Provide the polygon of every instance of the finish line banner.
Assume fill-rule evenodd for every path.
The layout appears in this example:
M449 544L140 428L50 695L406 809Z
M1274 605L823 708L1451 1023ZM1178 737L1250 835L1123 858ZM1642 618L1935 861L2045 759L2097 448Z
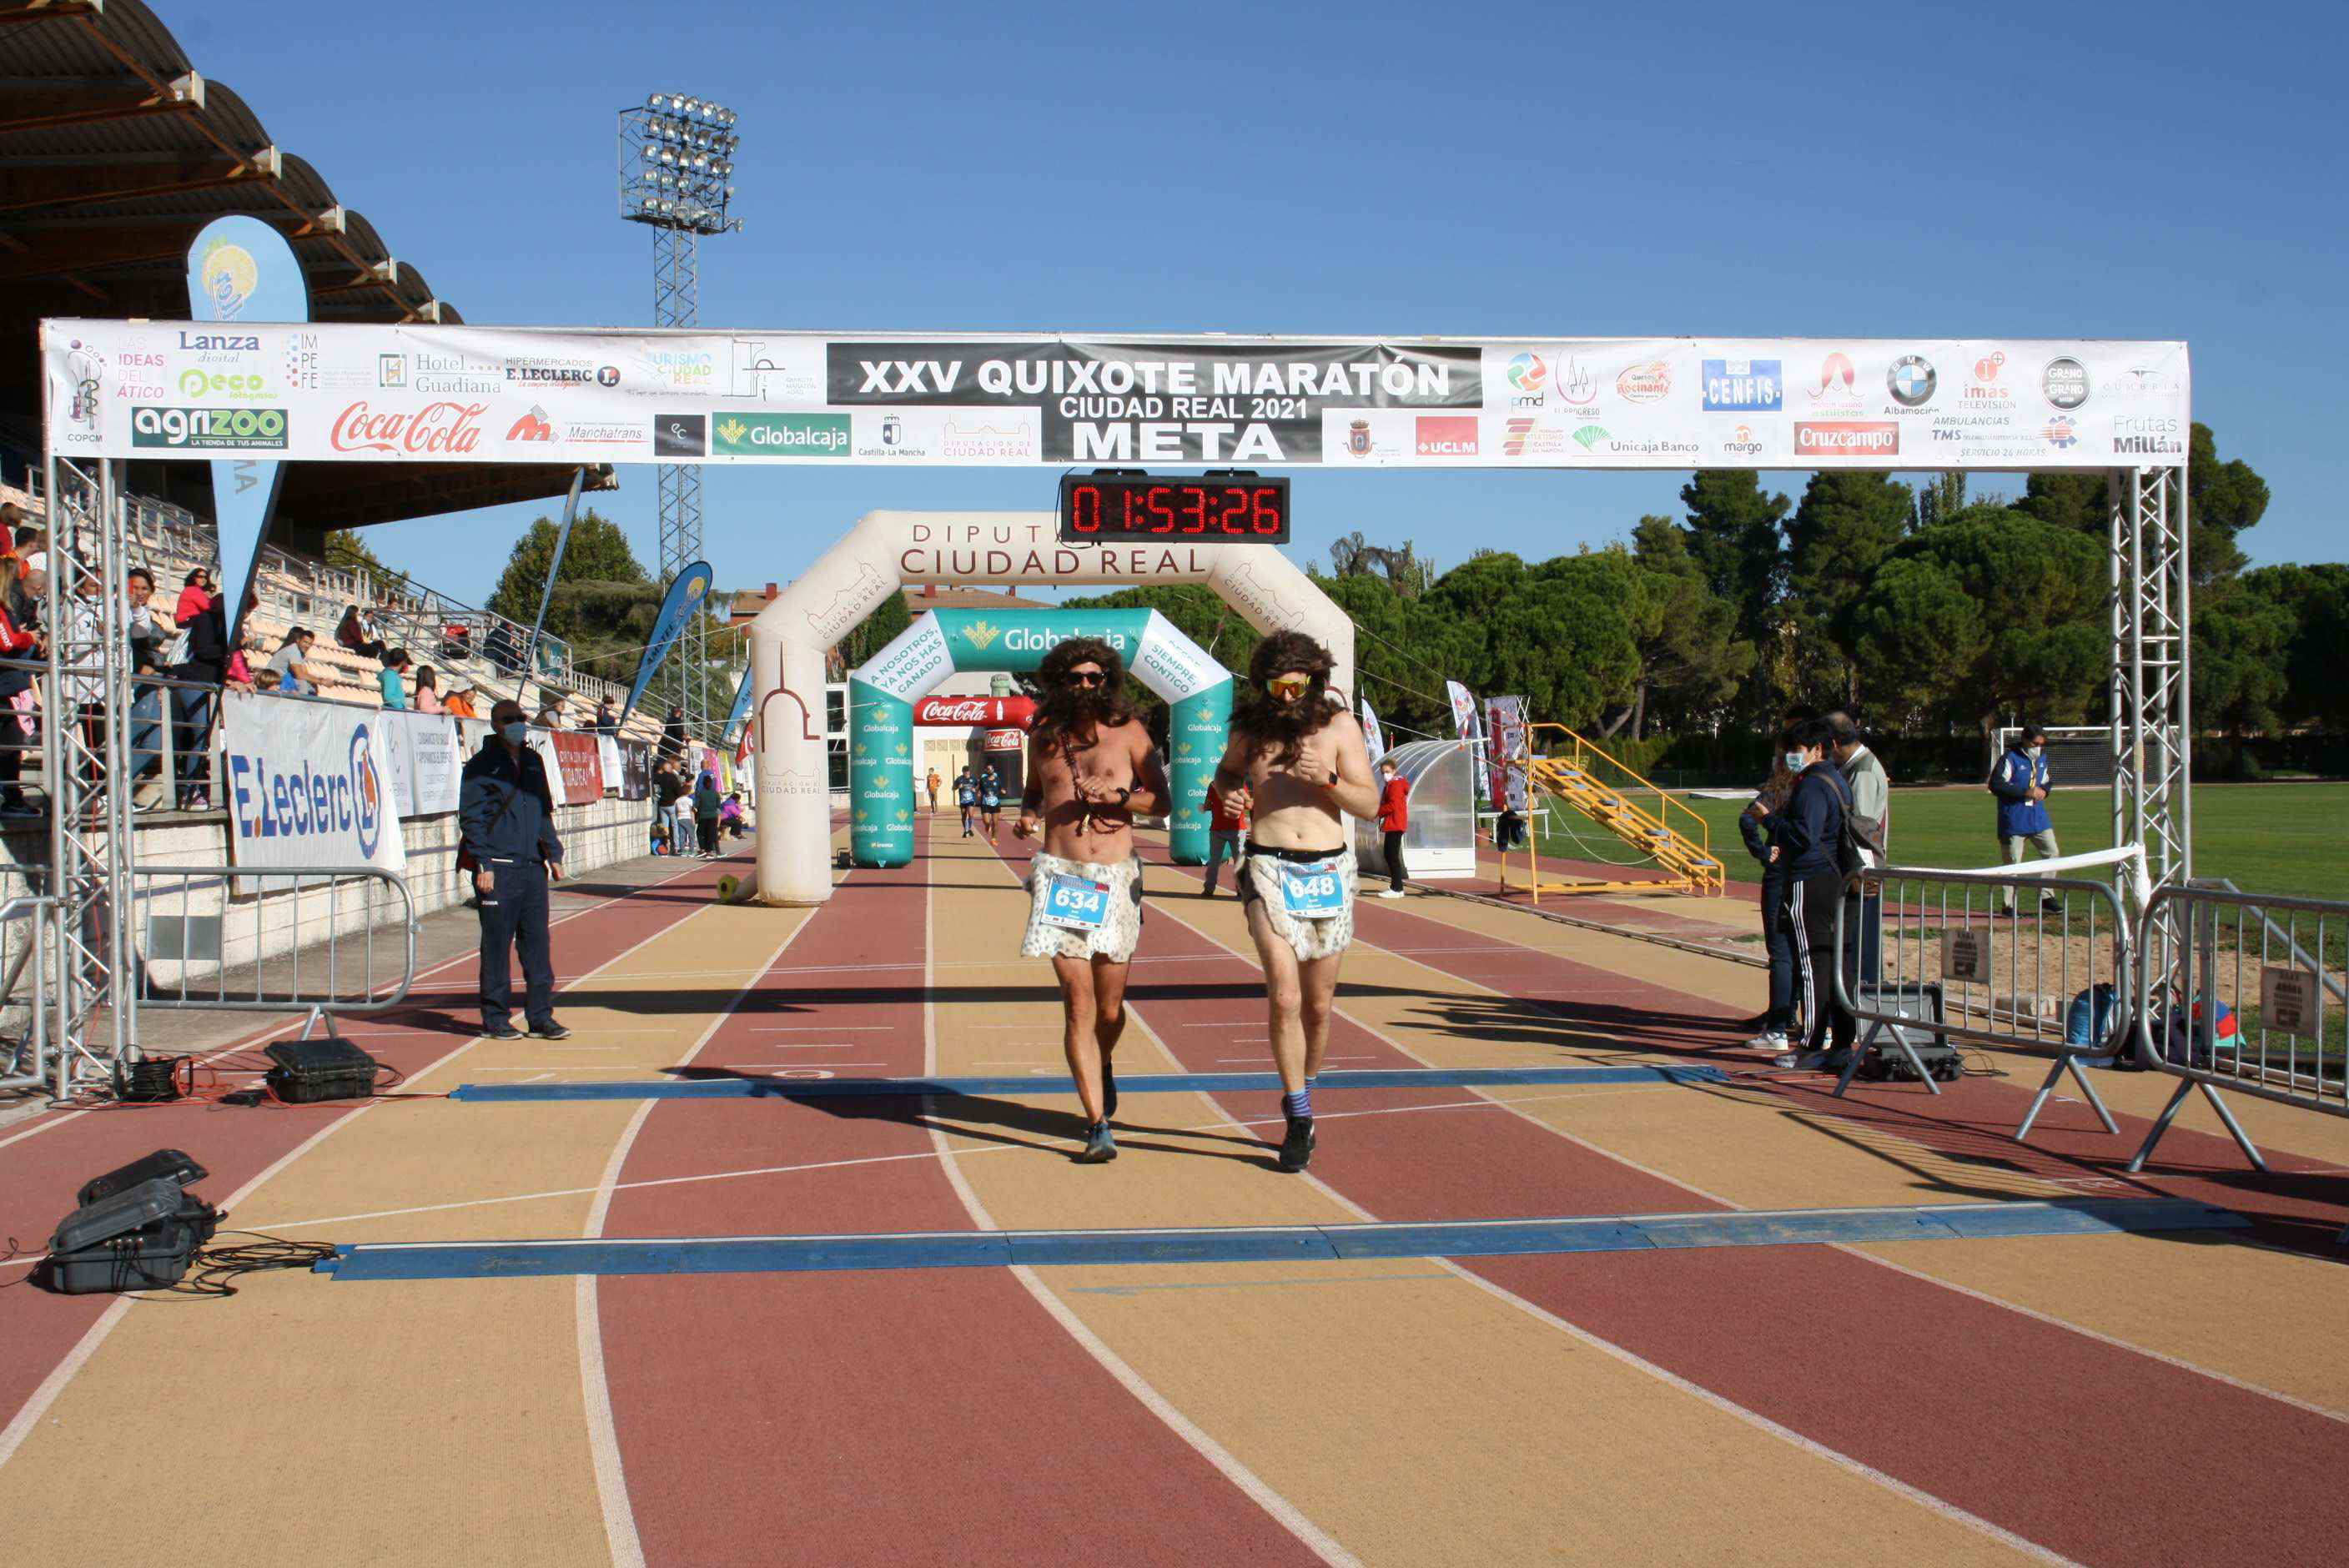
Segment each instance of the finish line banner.
M2185 343L2076 340L1333 338L667 333L395 325L184 324L65 319L42 323L50 441L64 457L389 461L1062 467L1089 463L1346 468L2056 469L2183 465L2190 418L2189 359Z

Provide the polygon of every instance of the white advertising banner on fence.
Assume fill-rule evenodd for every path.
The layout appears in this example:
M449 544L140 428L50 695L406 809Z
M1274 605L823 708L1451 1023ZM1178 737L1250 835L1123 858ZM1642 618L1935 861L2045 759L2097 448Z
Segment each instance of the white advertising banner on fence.
M750 463L1065 467L1083 463L1440 468L2030 469L2183 466L2190 417L2189 363L2185 343L2050 339L1337 338L764 333L535 329L413 324L230 325L58 319L42 323L52 444L65 457L478 462Z
M444 716L389 711L379 714L384 726L384 752L396 804L402 818L441 814L457 810L461 769L456 720Z
M390 748L382 712L336 704L243 694L232 689L223 693L223 750L225 794L236 865L257 867L371 867L397 873L405 871L404 848L384 758Z

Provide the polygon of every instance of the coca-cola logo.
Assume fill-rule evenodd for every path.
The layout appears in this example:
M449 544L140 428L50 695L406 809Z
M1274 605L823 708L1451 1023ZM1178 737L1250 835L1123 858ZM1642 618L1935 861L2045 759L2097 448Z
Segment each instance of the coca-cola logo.
M347 406L335 419L329 440L336 451L372 451L412 455L462 455L473 452L481 436L478 421L487 409L484 404L438 400L414 411L373 412L365 399Z
M926 726L988 725L1024 725L1032 717L1033 701L1025 697L932 697L924 698L916 707L915 723Z

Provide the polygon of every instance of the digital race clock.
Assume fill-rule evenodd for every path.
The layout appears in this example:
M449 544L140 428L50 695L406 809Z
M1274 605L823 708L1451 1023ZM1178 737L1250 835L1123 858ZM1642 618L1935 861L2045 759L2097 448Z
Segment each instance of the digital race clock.
M1084 475L1064 474L1059 489L1058 535L1064 543L1187 538L1281 544L1290 540L1289 480L1246 472L1189 476L1156 476L1136 471L1103 471Z

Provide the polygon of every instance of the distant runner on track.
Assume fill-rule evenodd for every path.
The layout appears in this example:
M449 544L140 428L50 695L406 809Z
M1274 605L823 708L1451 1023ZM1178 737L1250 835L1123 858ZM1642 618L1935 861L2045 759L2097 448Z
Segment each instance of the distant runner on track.
M957 776L955 784L957 799L960 811L961 837L970 838L974 830L978 797L977 785L967 766Z
M1118 653L1099 639L1079 638L1060 643L1045 657L1037 676L1041 688L1016 837L1043 840L1030 870L1031 911L1021 949L1024 955L1052 958L1064 1010L1064 1048L1086 1124L1086 1144L1078 1160L1091 1164L1114 1160L1117 1150L1110 1124L1118 1104L1112 1055L1125 1025L1124 991L1143 919L1142 864L1133 842L1132 817L1164 811L1170 792L1159 758L1123 688L1124 670Z
M990 765L984 769L978 783L978 802L987 836L991 842L999 841L1000 814L1002 800L1002 786L994 767Z
M1282 1087L1286 1132L1278 1152L1281 1171L1303 1171L1316 1145L1310 1089L1323 1062L1341 957L1352 936L1356 859L1341 813L1369 820L1379 811L1380 796L1359 722L1328 691L1332 658L1321 645L1302 633L1283 632L1260 640L1250 659L1247 694L1235 711L1227 748L1214 778L1226 803L1249 817L1249 834L1237 885L1267 982L1270 1039Z

